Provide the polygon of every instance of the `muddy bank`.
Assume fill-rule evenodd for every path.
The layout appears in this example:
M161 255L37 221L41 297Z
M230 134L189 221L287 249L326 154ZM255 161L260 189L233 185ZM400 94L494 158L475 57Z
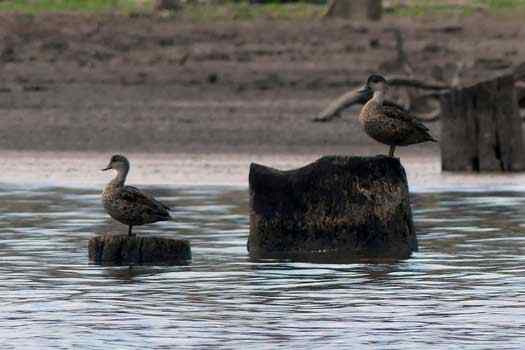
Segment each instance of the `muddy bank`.
M468 66L461 78L467 81L507 70L525 58L525 48L521 44L525 38L520 19L505 19L505 23L481 14L464 19L421 19L416 22L407 19L389 18L378 24L315 21L309 22L259 22L196 24L151 18L97 17L70 15L2 15L0 22L0 69L2 76L0 86L0 150L21 150L125 151L132 152L318 153L322 150L374 145L360 130L353 110L346 114L344 119L327 124L314 124L309 121L336 96L360 84L371 71L380 71L386 74L400 74L393 33L384 30L394 26L402 31L408 56L416 77L447 83L458 61ZM432 132L439 137L439 123L432 123ZM436 151L437 146L413 146Z

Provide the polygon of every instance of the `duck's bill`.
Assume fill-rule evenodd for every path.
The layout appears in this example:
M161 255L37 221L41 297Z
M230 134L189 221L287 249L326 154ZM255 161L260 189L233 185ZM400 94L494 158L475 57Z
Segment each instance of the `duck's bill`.
M112 167L110 166L107 167L100 170L102 171L106 171L112 169Z

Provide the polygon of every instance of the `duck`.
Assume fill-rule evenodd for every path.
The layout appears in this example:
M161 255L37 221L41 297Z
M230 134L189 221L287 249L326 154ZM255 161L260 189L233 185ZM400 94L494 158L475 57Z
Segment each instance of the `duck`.
M394 104L385 101L385 94L388 84L386 79L382 76L378 74L373 74L368 77L365 87L359 92L369 95L372 91L372 97L362 108L359 115L359 120L364 130L370 137L379 142L389 146L389 156L394 157L396 146L406 146L426 142L438 142L430 133L429 129L414 116L404 109Z
M102 202L105 210L111 217L119 222L128 226L128 237L133 236L132 229L135 226L153 223L161 221L167 221L171 219L170 208L166 205L157 200L147 193L143 192L136 187L125 185L126 180L130 167L130 163L126 157L120 154L112 155L108 166L101 171L113 170L116 171L116 176L107 185L104 189L102 195Z

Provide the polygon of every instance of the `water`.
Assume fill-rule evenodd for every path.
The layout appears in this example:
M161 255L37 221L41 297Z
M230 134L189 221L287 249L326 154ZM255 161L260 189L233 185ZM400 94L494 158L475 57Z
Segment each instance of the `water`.
M189 188L149 188L162 199L177 208L174 221L136 228L138 232L189 238L192 242L193 260L190 266L158 267L101 267L88 263L86 246L90 236L110 230L125 232L125 227L114 223L102 212L97 189L49 188L17 188L3 185L0 190L0 349L80 348L87 349L187 348L322 349L358 348L363 349L524 349L525 342L525 193L513 192L428 193L413 195L414 212L421 250L409 260L390 264L359 264L337 265L270 261L262 263L249 261L245 248L248 228L247 190L211 187Z

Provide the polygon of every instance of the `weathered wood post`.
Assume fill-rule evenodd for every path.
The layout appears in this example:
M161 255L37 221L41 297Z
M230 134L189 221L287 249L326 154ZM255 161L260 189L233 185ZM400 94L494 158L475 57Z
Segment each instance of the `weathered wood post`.
M348 19L369 20L381 20L383 10L382 5L382 0L330 0L327 11L325 14L326 17L335 17Z
M105 234L91 238L89 242L89 260L95 263L107 265L150 264L156 263L161 264L179 264L188 262L191 258L191 250L189 241L158 237L151 237L120 235Z
M441 95L442 115L442 131L440 140L442 160L442 171L520 171L525 170L525 161L522 134L521 121L515 87L514 75L510 74L462 88L455 88Z
M249 178L250 192L250 233L248 243L249 255L254 258L285 258L301 260L321 260L329 262L340 262L367 259L396 259L409 257L418 248L409 200L409 192L405 172L398 159L383 156L371 157L354 157L328 156L297 170L281 171L256 164L251 165Z

